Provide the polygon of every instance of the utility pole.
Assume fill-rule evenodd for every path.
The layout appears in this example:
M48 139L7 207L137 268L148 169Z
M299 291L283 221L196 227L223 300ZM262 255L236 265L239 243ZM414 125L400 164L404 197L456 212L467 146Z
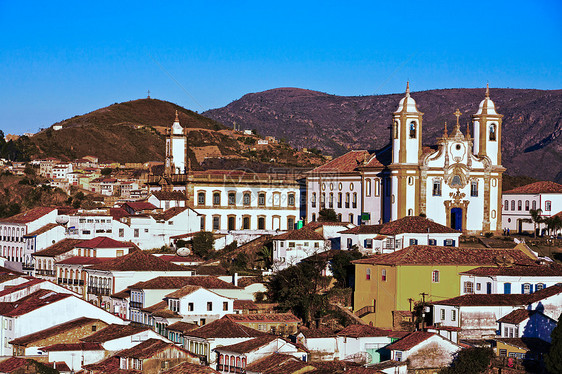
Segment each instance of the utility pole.
M421 331L424 331L425 329L425 296L428 296L428 294L424 292L420 293L420 294L422 297L422 324Z

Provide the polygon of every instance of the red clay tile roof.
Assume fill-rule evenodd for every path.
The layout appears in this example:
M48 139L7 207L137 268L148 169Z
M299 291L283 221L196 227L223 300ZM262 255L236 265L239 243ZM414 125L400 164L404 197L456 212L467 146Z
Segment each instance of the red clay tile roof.
M500 275L507 276L562 276L562 265L557 263L550 263L543 265L538 265L538 264L526 266L519 266L517 265L508 267L504 266L488 267L481 267L460 273L462 274L466 274L482 276L496 276Z
M312 230L315 230L324 226L341 226L346 227L352 223L348 222L341 222L321 221L312 221L314 222L310 222L303 226L303 228L308 228Z
M426 340L438 334L433 333L420 331L417 331L412 333L392 344L386 347L386 349L391 350L398 350L405 351L411 349Z
M562 185L554 182L548 181L541 181L533 183L527 185L521 186L508 191L504 191L503 194L528 194L551 193L562 193Z
M189 263L196 262L204 262L204 260L198 256L196 255L181 256L177 255L163 255L159 256L156 256L165 261L172 262L191 262Z
M320 234L310 229L304 227L298 230L292 230L287 232L283 234L278 235L272 238L274 240L308 240L323 241L324 237Z
M125 206L125 205L129 207L134 211L150 210L159 209L154 205L146 201L138 201L134 202L127 202L121 205L121 207Z
M155 256L140 250L136 250L126 255L92 266L91 269L110 271L186 271L185 267L164 261Z
M341 336L354 338L365 337L377 337L388 336L389 331L367 325L354 324L348 326L342 330L337 333L337 336Z
M238 286L244 288L245 288L253 284L259 283L263 283L264 282L263 278L262 278L258 276L243 276L245 277L240 277L238 280Z
M188 285L199 286L209 289L240 289L232 284L224 281L214 276L180 276L176 277L170 276L161 276L150 280L142 282L139 282L129 287L131 289L178 289Z
M294 357L290 355L277 353L272 354L267 356L253 362L248 365L246 369L247 372L262 372L268 369L274 368L279 366L288 361L301 361ZM290 374L287 371L286 374Z
M104 360L96 363L83 366L83 369L90 371L98 372L103 373L117 373L119 369L120 365L120 358L116 356L112 356Z
M502 306L506 305L511 306L518 305L522 306L530 304L558 294L562 293L562 285L555 285L535 292L531 294L469 294L435 302L433 304L459 306Z
M103 248L134 248L133 244L129 242L124 242L118 241L104 236L100 236L94 238L90 240L84 241L76 246L79 248L88 248L92 249Z
M342 231L339 232L342 234L379 234L381 229L383 225L361 225Z
M251 310L257 310L258 306L251 300L243 300L235 299L233 303L233 309L236 310L246 310L244 309Z
M537 312L537 311L528 310L524 309L517 309L497 320L497 322L515 324L517 324L527 319L533 314Z
M361 168L382 168L389 163L387 152L387 150L377 153L365 150L353 150L328 162L325 164L316 168L310 172L310 174L328 172L332 172L347 173L357 171Z
M223 317L225 319L229 319L233 321L238 323L261 322L270 322L274 323L279 322L285 322L292 323L296 322L299 323L302 321L292 313L252 313L250 314L228 314Z
M188 295L202 288L201 286L186 285L179 289L166 295L167 298L180 298Z
M259 337L242 342L234 344L218 347L214 350L220 351L224 351L238 353L242 354L251 352L271 342L280 337L273 335L265 335Z
M39 290L14 302L0 302L0 315L7 317L15 317L23 315L40 308L72 296L69 294L61 294L48 290Z
M27 345L33 342L47 338L52 336L56 336L63 333L83 326L100 320L83 317L77 319L61 324L27 335L17 338L11 341L10 340L10 344L21 345Z
M119 221L121 218L131 216L125 209L121 208L110 208L110 214L114 220L115 220Z
M288 360L282 363L275 367L271 367L261 372L261 374L275 374L301 373L311 372L307 368L314 369L311 363L307 363L297 359L292 360Z
M551 344L538 338L527 338L495 338L494 340L519 348L538 353L548 353L550 349Z
M174 207L164 211L163 213L155 214L151 214L154 219L167 221L181 213L189 209L188 207Z
M80 243L84 241L80 239L64 239L40 251L33 253L32 256L52 257L66 253L70 251L74 248Z
M10 373L14 371L27 365L30 361L30 360L24 358L16 357L11 357L1 362L0 363L0 372L5 373Z
M166 349L173 349L178 350L184 352L188 356L195 357L199 357L194 354L189 352L184 349L177 346L173 343L168 343L162 340L158 339L149 339L139 344L135 345L134 347L117 352L115 355L119 357L135 358L140 359L147 359L152 357L158 353Z
M99 264L108 261L112 260L114 258L92 257L78 256L74 256L57 262L57 264L81 265L90 265Z
M100 343L92 342L85 342L81 343L76 343L56 344L40 348L43 351L85 351L104 350Z
M17 285L10 286L6 286L1 292L0 290L0 297L3 296L22 290L40 283L46 282L46 280L37 278L31 278L33 277L25 278L24 276L25 279L29 279L25 282Z
M198 328L200 326L196 325L198 324L179 321L165 327L167 330L178 331L182 333L188 332Z
M424 217L416 216L407 216L400 219L380 225L362 225L340 232L347 234L371 234L394 235L405 233L454 233L459 234L459 231L455 230L432 221Z
M515 264L533 265L534 261L520 250L514 249L472 249L468 248L437 246L413 245L392 253L376 255L363 259L352 261L356 264L402 265L456 265L454 266L464 265L487 266L496 265L506 259L513 259Z
M147 326L129 325L122 325L112 324L86 337L79 339L84 342L90 342L103 343L112 340L120 338L137 334L151 329Z
M43 207L38 207L22 213L20 213L11 217L0 219L0 223L28 223L36 220L42 217L56 209L57 208Z
M55 223L50 223L32 232L25 235L23 236L26 237L31 237L39 235L49 231L54 228L61 225Z
M187 198L185 194L181 192L177 191L154 191L150 193L154 196L159 200L168 200L183 201L187 200Z
M192 336L202 338L240 338L245 337L252 338L266 335L266 333L241 325L229 319L221 318L221 319L214 321L199 328L184 334L186 336Z
M168 370L161 372L163 374L221 374L217 371L208 366L204 366L187 362L178 365Z
M124 299L130 298L130 289L128 288L125 289L119 292L110 295L111 298L115 298Z

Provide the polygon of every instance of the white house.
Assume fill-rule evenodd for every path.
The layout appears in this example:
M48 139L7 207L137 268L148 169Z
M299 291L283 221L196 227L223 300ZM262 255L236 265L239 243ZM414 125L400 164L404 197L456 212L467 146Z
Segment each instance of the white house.
M24 262L22 265L23 270L27 272L29 275L33 275L34 269L34 259L33 254L46 248L64 239L65 237L65 229L63 226L56 223L49 223L44 226L34 231L24 235L23 239L25 243L25 254L31 254L30 261L32 262ZM26 261L28 258L26 255Z
M542 218L547 218L553 216L562 211L562 185L551 181L541 181L518 187L508 191L503 192L502 197L503 201L502 210L502 225L504 229L508 229L512 232L534 232L535 226L531 219L530 210L535 210L540 209ZM546 229L543 224L542 229ZM539 230L539 227L535 227Z
M420 216L407 216L397 220L379 225L362 225L340 232L342 240L342 244L343 248L350 249L355 246L362 252L367 254L380 253L389 253L412 245L459 246L459 239L461 232L452 228L442 225Z
M161 209L166 210L176 207L186 207L187 198L185 194L181 192L177 191L172 191L168 192L164 191L152 191L148 198L148 202Z
M476 294L529 294L554 285L562 283L562 265L554 262L544 262L535 266L526 266L512 265L508 263L503 266L491 267L481 267L460 273L461 291L461 295L473 293Z
M385 356L385 352L380 349L392 342L389 331L380 329L372 326L355 324L356 325L350 325L337 333L337 347L336 356L341 360L360 360L366 364L373 364L391 358Z
M299 332L296 336L297 342L303 344L309 351L309 356L312 361L329 361L333 360L337 357L339 357L338 352L337 340L335 332L326 328L313 329L309 329L305 327L301 327Z
M315 254L321 253L330 249L327 245L324 237L320 234L308 228L303 228L299 230L293 230L283 234L272 237L273 245L273 267L274 271L279 271L296 264L302 260Z
M170 342L168 339L158 334L148 327L131 324L127 325L119 324L112 324L86 337L79 339L85 343L99 343L106 351L113 352L130 348L140 343L149 339L158 339L166 342Z
M48 362L65 362L70 369L75 372L81 370L83 365L93 364L105 358L106 352L102 346L98 343L61 343L40 348L39 354L47 353Z
M538 338L546 342L551 342L551 333L557 324L557 320L550 318L537 310L517 309L497 320L499 326L498 330L500 338Z

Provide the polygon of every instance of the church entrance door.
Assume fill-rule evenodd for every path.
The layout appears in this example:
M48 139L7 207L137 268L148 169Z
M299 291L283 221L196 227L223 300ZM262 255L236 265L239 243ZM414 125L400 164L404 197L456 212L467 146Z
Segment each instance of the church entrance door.
M451 211L451 227L456 230L461 231L463 226L462 221L462 208L452 208Z

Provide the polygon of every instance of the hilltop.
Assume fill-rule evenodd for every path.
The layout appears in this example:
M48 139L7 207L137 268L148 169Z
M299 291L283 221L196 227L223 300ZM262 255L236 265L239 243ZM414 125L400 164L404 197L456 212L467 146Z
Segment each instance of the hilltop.
M122 103L119 103L59 122L41 131L25 141L28 156L35 158L56 157L65 160L77 159L89 155L96 155L101 162L140 163L151 161L163 161L165 157L165 130L173 123L177 109L181 125L189 130L189 156L194 169L206 168L243 167L261 170L266 169L271 165L299 166L316 165L323 163L323 158L314 154L298 152L285 143L271 142L266 145L257 145L259 137L255 135L246 135L228 128L220 123L172 103L155 99L141 99Z
M202 114L230 126L235 122L243 129L256 129L259 133L285 139L295 147L315 147L330 155L340 155L351 149L379 149L389 142L392 115L404 93L372 96L337 96L315 91L293 88L279 88L261 92L248 94L224 107L207 111ZM504 115L502 133L502 159L509 175L524 175L536 178L562 182L562 90L504 89L490 89L490 95L499 113ZM423 119L423 143L429 145L434 144L443 131L445 121L449 122L449 132L456 120L453 113L458 107L463 114L461 120L463 133L472 114L476 113L479 103L485 97L483 89L447 89L413 92L412 97L416 100L419 110L425 113Z

